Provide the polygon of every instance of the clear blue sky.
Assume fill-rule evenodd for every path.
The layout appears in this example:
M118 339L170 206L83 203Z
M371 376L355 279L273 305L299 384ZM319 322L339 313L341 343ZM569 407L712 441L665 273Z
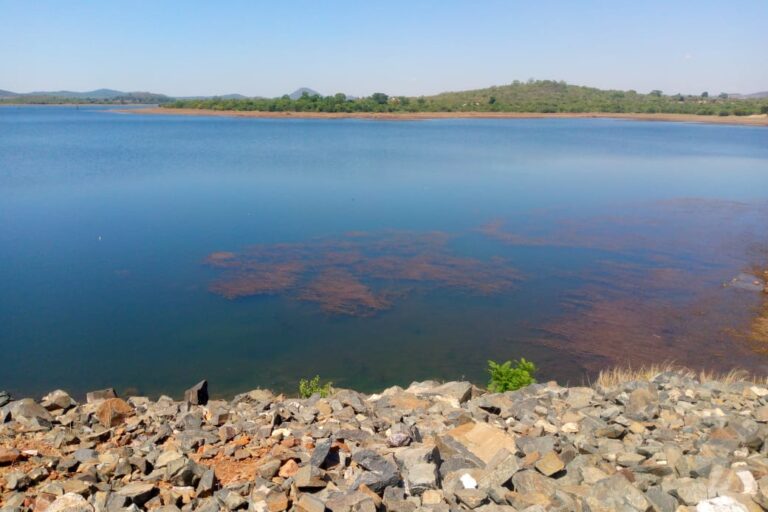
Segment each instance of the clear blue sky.
M0 88L20 92L57 89L86 90L104 87L125 90L146 90L174 95L204 95L237 92L249 95L277 96L305 85L325 94L340 92L363 96L378 91L394 94L415 95L488 86L532 78L564 80L571 83L642 91L661 88L665 93L750 92L768 90L768 0L651 0L401 1L167 1L0 0Z

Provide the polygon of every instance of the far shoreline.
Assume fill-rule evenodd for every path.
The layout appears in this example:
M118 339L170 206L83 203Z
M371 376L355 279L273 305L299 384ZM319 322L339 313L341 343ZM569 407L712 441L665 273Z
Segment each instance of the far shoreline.
M401 121L441 119L613 119L648 121L677 122L755 126L768 126L768 115L736 116L726 116L681 114L607 113L531 113L509 112L431 112L397 113L358 112L350 113L280 111L276 112L260 111L245 111L196 109L186 108L181 109L154 107L150 108L114 109L113 112L148 115L180 115L191 116L257 118L270 119L355 119Z

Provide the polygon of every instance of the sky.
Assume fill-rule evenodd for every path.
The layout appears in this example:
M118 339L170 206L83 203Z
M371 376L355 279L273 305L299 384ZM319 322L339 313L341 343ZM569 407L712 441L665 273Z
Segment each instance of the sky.
M126 91L152 91L176 96L239 93L251 96L279 96L306 85L326 95L341 92L362 97L378 91L394 95L421 95L506 84L514 80L551 79L603 88L688 94L747 93L768 90L768 0L632 0L494 0L284 1L108 0L0 0L0 88L17 92L111 88Z

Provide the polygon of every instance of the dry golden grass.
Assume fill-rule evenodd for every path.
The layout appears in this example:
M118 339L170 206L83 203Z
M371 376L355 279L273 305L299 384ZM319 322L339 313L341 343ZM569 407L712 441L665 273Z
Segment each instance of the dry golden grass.
M768 377L753 375L744 370L734 369L726 373L722 373L706 370L695 370L670 362L659 364L649 365L636 368L628 367L616 367L600 372L593 385L604 387L615 387L621 384L632 381L650 381L660 374L668 372L675 372L687 377L697 379L700 383L715 381L727 384L743 381L747 381L762 384L768 384Z

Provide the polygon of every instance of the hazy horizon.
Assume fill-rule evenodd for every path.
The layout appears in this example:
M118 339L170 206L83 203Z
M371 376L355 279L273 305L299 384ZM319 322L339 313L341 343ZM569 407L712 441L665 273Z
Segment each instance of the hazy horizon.
M493 1L471 3L426 1L413 5L401 1L362 6L346 0L319 4L298 0L287 10L283 4L253 4L236 0L223 5L195 2L154 4L146 1L93 4L82 1L62 3L48 0L32 3L0 0L0 88L20 93L61 90L86 91L103 88L161 93L171 96L204 96L237 93L249 96L275 97L305 86L327 95L340 92L363 97L379 91L394 95L414 96L508 84L515 80L542 79L563 80L571 84L644 92L659 88L667 94L750 93L768 90L768 4L760 0L740 0L724 6L686 1L668 3L656 0L641 4L605 5L597 1L580 2L550 1L535 4Z

